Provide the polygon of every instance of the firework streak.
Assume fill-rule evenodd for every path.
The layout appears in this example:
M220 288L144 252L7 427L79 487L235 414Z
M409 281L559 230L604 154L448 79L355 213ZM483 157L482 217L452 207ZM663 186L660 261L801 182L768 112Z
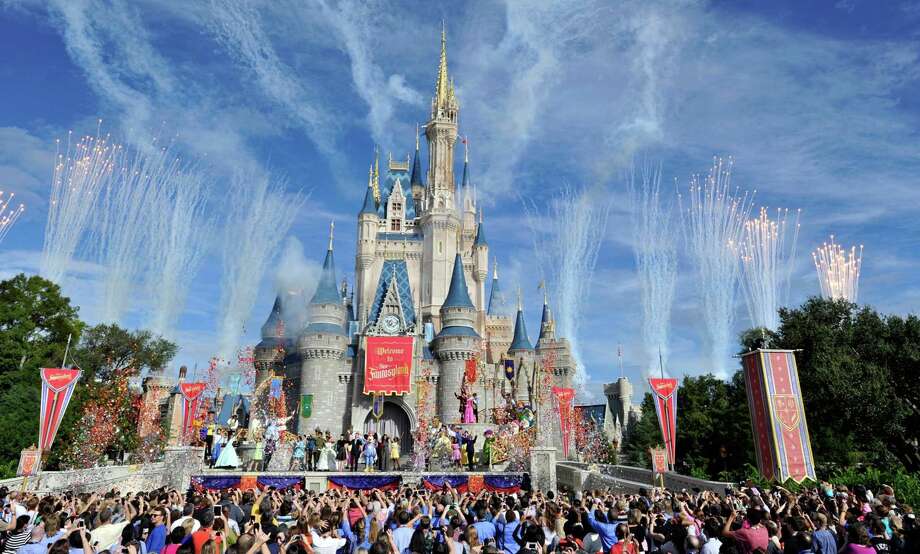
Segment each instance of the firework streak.
M796 364L793 350L757 350L743 355L744 374L751 416L758 467L761 473L768 479L784 482L790 478L797 482L809 479L816 480L814 463L804 411Z
M676 416L677 410L676 401L678 384L676 379L650 378L649 382L655 397L655 408L668 456L669 464L674 465L676 458Z
M180 383L180 390L183 396L183 411L182 424L180 436L184 442L190 431L195 417L198 412L202 394L208 384L201 382L193 382L191 383Z
M40 434L38 444L39 451L50 450L59 426L73 393L76 383L80 377L81 371L59 368L40 368L42 384L40 415Z

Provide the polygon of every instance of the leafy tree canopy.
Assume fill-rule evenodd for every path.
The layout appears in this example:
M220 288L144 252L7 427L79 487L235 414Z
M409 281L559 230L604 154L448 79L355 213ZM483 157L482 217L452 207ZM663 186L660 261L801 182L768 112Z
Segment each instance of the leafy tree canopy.
M896 460L910 471L920 471L920 366L920 319L913 315L904 318L895 315L883 316L868 306L863 307L844 301L834 301L812 298L796 309L780 309L781 326L770 340L772 348L795 349L806 414L816 462L840 467L859 462L889 466ZM749 333L742 339L748 347L752 338Z
M36 368L56 361L54 365L60 365L69 335L74 345L79 339L83 324L78 318L78 308L71 306L69 298L62 296L59 286L41 277L21 274L0 283L0 372L15 371L22 367Z
M146 330L130 331L116 325L100 324L87 329L74 355L75 363L85 372L99 380L107 381L116 376L135 376L146 370L163 368L175 356L177 349L175 344Z

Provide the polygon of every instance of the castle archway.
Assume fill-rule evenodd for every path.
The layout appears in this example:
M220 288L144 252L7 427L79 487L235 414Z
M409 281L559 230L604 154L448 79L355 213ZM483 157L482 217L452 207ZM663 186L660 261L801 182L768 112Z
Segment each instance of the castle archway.
M383 413L379 421L375 420L371 411L367 415L364 422L364 433L371 433L377 432L379 436L385 434L391 437L396 436L400 438L400 451L403 456L412 452L413 444L412 432L413 428L412 419L402 403L386 400L383 407Z

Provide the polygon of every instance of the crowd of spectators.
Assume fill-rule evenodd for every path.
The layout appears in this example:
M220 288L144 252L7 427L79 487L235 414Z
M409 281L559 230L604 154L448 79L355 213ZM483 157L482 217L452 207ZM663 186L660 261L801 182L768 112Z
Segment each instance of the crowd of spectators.
M142 493L58 494L39 495L0 489L3 513L0 523L0 554L418 554L614 554L819 553L920 553L920 535L912 508L901 504L890 486L872 492L864 487L835 487L827 483L795 494L779 486L762 491L752 486L741 486L721 492L654 489L633 494L610 491L556 492L465 492L446 487L436 491L406 486L387 491L236 489L217 491L181 491L161 489Z

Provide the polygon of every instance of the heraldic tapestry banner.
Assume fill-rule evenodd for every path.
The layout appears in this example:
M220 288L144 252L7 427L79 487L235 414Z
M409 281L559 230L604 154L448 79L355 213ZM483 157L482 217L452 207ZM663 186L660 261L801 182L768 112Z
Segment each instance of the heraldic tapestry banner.
M808 479L816 480L814 461L805 416L794 352L790 350L755 350L742 356L758 468L765 478L782 482L792 478L796 483Z

